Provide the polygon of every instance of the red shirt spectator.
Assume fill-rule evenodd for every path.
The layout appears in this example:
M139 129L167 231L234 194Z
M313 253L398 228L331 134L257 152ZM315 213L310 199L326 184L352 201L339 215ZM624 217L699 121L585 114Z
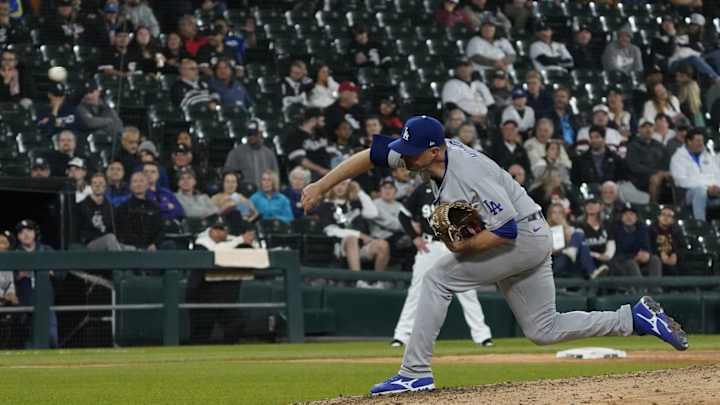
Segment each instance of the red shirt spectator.
M204 45L208 43L208 37L198 35L198 28L196 19L193 16L187 15L180 19L178 26L179 33L184 43L185 51L193 57L195 57L200 48Z
M470 27L470 21L466 13L458 7L459 0L444 0L438 10L436 11L435 16L436 20L439 24L449 28L459 23L463 23Z

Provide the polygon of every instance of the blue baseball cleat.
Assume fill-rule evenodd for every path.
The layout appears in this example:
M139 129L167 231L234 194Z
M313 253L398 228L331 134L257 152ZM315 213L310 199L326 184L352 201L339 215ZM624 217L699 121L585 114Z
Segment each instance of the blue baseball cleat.
M372 387L370 392L372 396L392 394L408 392L431 390L435 389L434 381L432 377L418 378L410 378L397 375L389 379Z
M644 335L649 334L657 337L668 343L678 350L682 351L687 349L689 345L687 333L683 331L681 325L665 313L660 304L648 296L644 296L632 308L634 332L638 335Z

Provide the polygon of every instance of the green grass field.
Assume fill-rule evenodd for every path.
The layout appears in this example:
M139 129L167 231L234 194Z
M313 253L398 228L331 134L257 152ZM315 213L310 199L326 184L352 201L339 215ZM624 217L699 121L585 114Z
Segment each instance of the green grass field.
M397 372L402 351L388 347L387 342L350 342L346 343L266 344L202 347L146 348L0 352L0 403L8 404L282 404L348 395L366 394L371 385ZM437 364L434 369L439 386L466 386L501 382L617 373L685 366L691 363L677 362L632 362L508 364ZM494 353L550 353L571 347L594 346L612 347L629 351L638 350L673 351L655 338L630 338L599 338L546 347L538 347L524 339L499 339L496 347L488 349L478 348L469 341L439 341L436 348L436 356ZM716 336L691 336L691 350L720 351L720 338ZM393 357L393 361L374 363L353 363L350 358ZM316 359L331 359L324 363Z

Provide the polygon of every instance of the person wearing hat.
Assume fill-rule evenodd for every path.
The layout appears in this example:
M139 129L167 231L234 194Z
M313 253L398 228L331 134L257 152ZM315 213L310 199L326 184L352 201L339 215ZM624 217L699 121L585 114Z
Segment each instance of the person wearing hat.
M584 183L594 186L598 186L607 181L617 182L625 178L625 165L623 159L607 147L605 140L606 128L599 126L591 126L588 131L589 149L573 158L571 175L572 183L577 185Z
M48 90L48 99L49 103L47 106L41 105L38 106L38 127L50 137L65 129L73 131L77 129L76 108L68 102L67 95L67 85L61 82L52 82Z
M642 277L640 276L658 277L662 276L662 264L658 256L652 253L652 249L650 244L648 228L643 222L638 220L637 210L628 202L621 211L620 221L615 225L614 232L616 244L616 253L611 263L611 275L619 276Z
M122 22L120 19L120 5L114 2L109 2L101 7L98 13L90 13L85 16L83 23L85 29L82 36L84 45L95 47L99 49L108 49L112 47L111 40L115 32L119 27ZM90 68L95 69L96 65Z
M160 34L160 26L158 21L153 12L152 8L143 0L127 0L122 11L124 16L135 26L142 26L148 28L154 38L158 38Z
M527 153L522 145L522 136L518 133L519 124L514 118L505 118L501 123L500 128L501 136L496 143L495 141L489 151L490 157L501 167L506 170L513 164L520 164L527 173L531 173L531 167Z
M351 126L354 132L358 133L361 129L366 113L363 107L359 103L359 95L360 89L353 81L343 81L339 84L338 91L338 97L337 101L325 109L325 119L321 123L321 127L325 127L324 131L328 138L332 140L332 134L341 121L346 120Z
M616 40L607 44L602 55L602 64L605 71L610 72L619 72L629 76L633 73L641 73L644 69L642 59L642 55L639 47L631 43L632 37L632 30L628 24L622 26L616 34Z
M624 90L619 86L612 86L608 91L607 97L609 114L608 115L609 121L608 125L616 128L624 139L629 139L631 135L637 131L637 123L634 118L632 113L625 109Z
M445 243L450 252L440 257L423 279L415 324L404 353L402 365L398 374L372 387L370 391L374 395L433 389L435 385L431 364L433 346L447 314L450 293L469 291L487 283L497 283L523 332L533 342L544 344L602 335L652 334L680 350L688 349L687 334L679 328L663 334L654 331L658 321L668 322L667 316L650 297L645 297L633 306L625 305L613 312L583 312L559 313L554 303L555 292L550 255L553 251L552 234L536 203L509 174L486 156L445 138L443 125L431 116L414 116L408 120L400 138L394 139L380 135L376 136L370 149L356 153L319 180L307 186L303 192L302 202L307 213L319 206L327 192L375 166L388 167L403 167L421 172L430 182L435 202L446 203L462 200L477 204L476 210L486 227L471 237Z
M690 130L686 136L684 146L677 149L671 159L670 169L675 186L685 192L685 203L691 205L694 218L701 221L707 221L707 207L720 207L720 169L715 159L706 148L704 134L702 129L695 128Z
M390 62L390 57L383 57L383 48L380 43L374 41L370 41L367 28L364 24L355 24L352 28L352 41L348 47L347 55L351 56L355 67L379 67Z
M591 124L580 129L575 143L577 152L585 152L589 147L589 130L591 126L595 126L603 128L605 132L605 144L612 150L617 153L622 157L625 153L625 145L628 139L623 137L621 133L616 129L608 126L610 121L609 116L609 108L604 104L598 104L593 107Z
M535 112L532 107L527 106L527 94L526 90L518 86L512 91L512 103L503 110L501 121L511 119L518 123L519 127L518 130L525 140L528 138L530 130L534 129L535 123Z
M632 141L628 143L626 160L628 172L628 178L633 185L639 190L643 192L649 193L650 201L657 203L665 181L673 181L669 168L670 157L667 152L663 144L653 139L653 122L642 119L640 123L639 133ZM640 201L634 201L626 196L625 201L629 201L635 203L643 203Z
M0 271L0 307L6 305L17 305L18 301L15 289L14 276L12 271ZM8 230L0 232L0 253L13 250L15 246L15 238L12 232Z
M67 164L66 176L73 182L75 191L75 203L80 203L90 196L92 192L91 188L88 184L86 179L87 173L87 167L85 159L78 157L73 157Z
M106 48L100 58L98 70L106 75L121 76L125 76L135 71L140 61L140 55L135 52L130 52L129 49L131 38L134 28L130 22L126 21L121 24L117 28L112 39L112 47Z
M479 80L473 80L472 76L473 72L472 65L468 60L461 60L456 65L453 78L451 78L444 84L441 96L443 105L460 108L475 124L485 127L488 110L495 102L494 98L486 85Z
M255 120L251 120L247 122L246 131L245 142L237 143L234 149L229 152L226 158L224 166L224 171L229 171L242 173L244 180L253 184L259 188L262 173L268 170L279 172L279 167L276 155L269 147L264 144L259 122ZM315 116L305 122L300 126L299 131L303 131L304 134L314 132L317 122L321 115L317 110ZM285 149L287 153L295 152L302 148L303 140L299 140L299 146L288 145L294 149ZM288 155L291 160L298 158L297 153L291 157ZM305 155L310 154L317 151L308 150ZM308 139L306 134L302 139ZM324 164L321 158L320 164Z
M511 94L512 92L512 88L507 73L501 69L497 69L490 75L490 84L489 89L494 101L495 107L500 110L511 104L512 100Z
M31 178L46 178L50 177L50 168L48 162L43 156L39 156L32 159L30 169L31 167Z
M198 71L198 65L195 60L188 58L183 58L180 62L179 72L180 74L179 80L174 83L171 89L171 100L178 108L186 108L192 106L199 106L206 105L212 109L219 103L219 95L210 89L208 83L200 78Z
M123 129L123 123L116 111L105 102L102 96L102 90L99 84L93 78L84 84L85 85L82 99L76 110L76 116L78 120L78 128L85 131L92 132L103 132L109 135L115 136L121 133Z
M139 163L135 166L133 171L142 171L144 162L145 163L158 163L159 174L158 184L164 188L171 188L170 177L164 166L159 165L158 160L160 155L154 143L148 140L144 140L139 145L137 151L137 155L139 158Z
M215 27L207 34L208 42L199 49L196 57L201 71L205 76L213 76L213 68L220 59L223 59L227 61L234 67L235 61L234 63L235 51L225 45L224 37L225 35L223 30L219 27Z
M689 18L689 23L686 27L686 34L688 38L688 45L697 51L701 53L704 60L708 61L710 65L716 67L720 66L720 51L717 46L718 40L718 34L716 28L706 28L706 19L704 15L699 13L692 13ZM705 15L711 16L712 14L706 12Z
M291 63L288 73L281 83L282 106L284 110L290 106L296 104L306 105L309 92L312 90L313 84L312 79L307 76L307 68L304 62L300 60L296 60Z
M231 107L235 106L243 108L247 110L254 104L247 90L244 86L235 76L232 60L227 58L216 58L211 73L212 77L209 78L208 83L210 90L218 95L222 105L226 107Z
M439 7L435 12L435 19L436 23L443 27L451 28L458 24L465 24L466 26L470 26L470 20L464 10L459 7L459 0L442 0L439 5Z
M36 222L30 219L24 219L17 224L15 228L17 243L16 251L31 253L52 251L53 248L41 242L40 232L40 228ZM20 306L32 306L35 286L35 272L31 271L17 271L14 280L17 299ZM55 311L49 310L49 323L50 347L55 349L58 345L58 323ZM50 271L49 274L52 281L60 281L64 280L66 276L66 272L62 271ZM55 303L54 288L55 282L49 283L49 301L53 306Z
M574 34L573 41L569 47L569 51L573 59L575 68L578 69L591 70L596 69L600 64L600 58L597 56L598 50L591 44L592 40L592 31L589 25L585 24L580 24Z
M40 38L43 44L56 46L61 45L72 46L76 44L84 32L85 28L78 16L72 0L57 0L55 3L56 14L48 17L40 28Z
M555 70L566 71L574 66L574 62L572 56L564 44L552 40L553 32L552 28L543 21L540 21L535 28L537 40L530 45L529 55L533 63L534 69L539 71L548 70Z
M207 194L197 191L197 177L195 172L189 165L181 169L178 173L178 191L174 194L183 209L187 218L203 219L213 215L218 214L219 210L217 206L213 203Z
M382 134L399 135L403 127L403 122L397 112L397 105L394 97L388 96L381 99L378 109L378 113L383 129Z
M168 178L172 180L169 186L160 185L163 187L172 190L174 193L178 191L178 184L180 173L187 168L192 169L195 175L197 181L196 186L198 190L205 190L206 186L205 179L207 177L207 173L195 164L193 151L184 144L177 144L171 153L171 161L172 165L168 171L167 169ZM159 167L161 173L165 171L163 166Z
M486 17L482 22L480 28L479 35L474 36L468 43L465 50L465 55L469 60L473 62L473 68L477 71L483 71L495 69L502 69L508 72L514 71L513 66L517 56L513 47L507 38L496 38L496 20L491 17Z
M672 157L676 151L680 148L684 146L687 135L692 126L690 122L687 118L683 116L676 123L676 127L674 133L674 137L668 140L665 146L668 152L668 155Z

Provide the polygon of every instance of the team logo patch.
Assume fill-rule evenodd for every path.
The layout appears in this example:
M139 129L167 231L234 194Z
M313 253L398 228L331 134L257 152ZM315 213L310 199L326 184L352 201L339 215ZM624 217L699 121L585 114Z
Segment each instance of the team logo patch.
M406 126L403 130L402 136L401 136L403 140L408 141L410 136L409 131L407 127Z

